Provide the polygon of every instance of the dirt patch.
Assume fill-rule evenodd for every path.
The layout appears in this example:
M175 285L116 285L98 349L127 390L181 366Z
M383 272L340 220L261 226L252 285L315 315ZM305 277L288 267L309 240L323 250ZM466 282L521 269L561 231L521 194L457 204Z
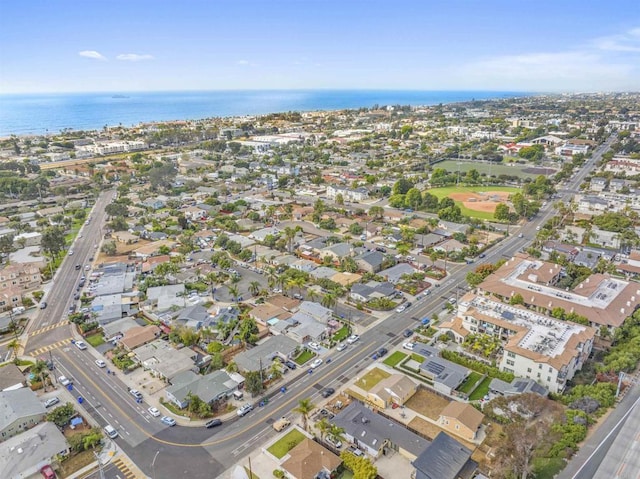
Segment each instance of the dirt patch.
M497 450L500 445L503 427L499 424L492 421L488 421L485 417L485 431L487 435L483 442L472 454L471 458L479 464L479 468L483 471L489 471L491 468L491 464L493 459L497 453Z
M510 194L509 192L499 191L475 192L460 192L452 193L448 196L455 201L460 201L467 209L484 212L494 212L497 204L506 202Z
M411 428L417 431L426 436L431 440L435 439L435 438L440 432L444 432L454 439L462 444L466 447L473 451L477 446L474 444L456 436L448 433L436 425L425 420L419 417L416 417L407 425Z
M437 421L442 410L448 405L450 401L436 394L424 389L419 389L409 400L405 405L407 407L425 416Z

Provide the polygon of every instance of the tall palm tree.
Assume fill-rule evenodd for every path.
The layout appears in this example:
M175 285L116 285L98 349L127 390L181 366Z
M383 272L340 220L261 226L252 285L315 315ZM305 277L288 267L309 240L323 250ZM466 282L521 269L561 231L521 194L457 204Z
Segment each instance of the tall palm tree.
M317 291L313 289L309 289L307 292L307 300L313 302L314 302L318 299L319 295Z
M285 227L283 232L286 240L287 242L287 249L290 254L292 252L293 242L298 232L302 231L302 228L298 225L294 227L293 228L289 226Z
M329 432L332 426L326 417L322 417L322 419L315 424L315 426L319 431L321 440L324 440L325 435Z
M306 432L308 424L309 413L316 407L309 398L305 398L298 401L298 406L292 410L300 414L303 422L303 427Z
M249 284L248 288L250 293L254 296L257 296L259 291L260 291L260 283L257 281L251 281Z
M276 380L282 377L283 373L283 366L281 362L277 361L273 361L269 370L269 372L273 379Z
M331 293L326 293L323 297L321 301L322 306L326 307L327 308L333 309L337 303L337 299L335 294Z
M229 293L232 297L234 302L237 304L238 304L239 295L239 291L237 286L235 285L230 285L232 286L227 286Z
M43 389L46 393L46 383L45 381L48 375L48 367L46 362L41 360L37 360L35 364L31 367L31 371L35 376L39 378L43 386Z
M341 441L341 442L345 440L344 436L344 432L345 432L344 428L338 426L334 424L330 424L330 427L328 431L328 435L332 437L333 439L337 441Z

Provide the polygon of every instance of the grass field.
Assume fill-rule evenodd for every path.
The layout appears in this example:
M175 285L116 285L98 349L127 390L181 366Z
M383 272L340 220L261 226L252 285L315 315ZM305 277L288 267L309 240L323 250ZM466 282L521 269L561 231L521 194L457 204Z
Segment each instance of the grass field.
M378 368L374 368L368 372L357 381L356 381L355 385L364 390L368 391L372 388L382 380L390 376L390 374Z
M468 394L475 388L476 384L482 376L481 374L476 372L472 372L465 380L457 389L458 391L463 393Z
M468 398L472 401L482 399L489 391L489 386L492 379L491 377L486 377L473 391Z
M461 186L446 187L429 189L428 191L440 199L453 195L476 194L491 192L497 192L514 193L520 191L520 188L501 186L475 186L471 187ZM459 206L462 214L466 216L472 217L485 220L494 220L493 211L481 211L484 202L477 202L478 209L473 209L467 206L461 201L454 199L455 203ZM493 210L495 204L489 203ZM467 203L472 205L474 203Z
M86 342L90 344L91 346L96 347L105 343L102 333L96 333L96 334L89 336L85 338Z
M303 441L306 437L303 433L296 429L293 429L290 431L271 446L267 450L273 455L279 459L283 457L294 447Z
M535 179L539 174L522 171L532 167L531 165L523 165L512 163L491 164L482 162L472 161L463 161L459 162L455 160L446 160L433 165L433 168L442 168L450 172L455 172L460 171L461 176L471 169L475 169L481 174L496 176L503 174L513 176L517 176L524 179L529 178Z

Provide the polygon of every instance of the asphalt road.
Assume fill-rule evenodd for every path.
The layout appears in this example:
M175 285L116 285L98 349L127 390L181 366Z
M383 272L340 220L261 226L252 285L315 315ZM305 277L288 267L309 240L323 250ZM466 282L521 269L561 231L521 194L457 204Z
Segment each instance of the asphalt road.
M148 405L136 403L118 376L107 376L105 370L97 367L94 362L97 356L93 350L81 351L71 344L54 349L53 354L60 372L73 378L75 392L84 398L84 405L102 426L107 423L116 426L121 435L116 441L146 474L158 479L170 479L182 476L197 479L215 477L256 449L267 438L276 434L270 426L280 416L290 416L299 399L310 398L317 404L321 399L319 392L327 386L338 388L365 369L372 362L371 355L381 346L395 346L403 341L402 333L406 328L415 326L414 316L420 318L440 311L447 298L454 296L459 286L465 284L465 274L478 264L465 265L451 265L448 269L450 275L437 290L402 313L395 314L361 334L362 339L342 352L330 351L328 355L332 360L330 364L325 363L311 374L302 374L288 384L286 393L275 393L266 407L257 407L245 417L228 421L222 426L213 430L185 427L166 427L146 412ZM75 255L65 260L51 290L46 299L50 305L35 321L26 351L34 351L71 336L69 326L55 327L45 333L36 334L40 329L56 325L63 321L79 278L83 272L74 270L75 263L86 264L88 258L93 252L93 244L99 241L105 207L114 196L110 194L102 194L94 211L92 223L83 231L84 238L74 246ZM506 238L486 255L483 261L492 263L503 257L510 257L517 251L526 246L535 235L537 226L547 221L555 213L550 205L531 222L526 223L519 231L523 234L523 238L513 235ZM606 148L600 148L567 186L568 190L575 190ZM151 462L157 451L161 451L152 469ZM567 192L562 199L569 202L571 195Z

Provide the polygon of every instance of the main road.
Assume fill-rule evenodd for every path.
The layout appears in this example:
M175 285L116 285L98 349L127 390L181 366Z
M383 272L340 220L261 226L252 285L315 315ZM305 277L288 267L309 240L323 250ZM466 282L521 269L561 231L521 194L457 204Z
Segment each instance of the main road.
M342 352L330 352L332 363L322 365L311 374L301 374L288 383L286 393L272 393L268 406L255 409L243 418L235 418L212 430L188 427L166 427L150 416L146 404L136 402L119 376L109 376L95 365L96 354L93 350L82 351L67 342L54 349L52 353L60 373L75 379L74 391L85 399L84 406L101 425L112 424L120 431L120 436L116 441L146 474L156 479L169 479L182 476L198 479L219 477L221 473L258 448L261 443L274 434L271 424L279 417L289 415L300 399L309 397L314 402L319 402L321 389L330 386L338 388L363 371L372 361L371 356L381 346L394 346L403 342L402 331L416 324L414 319L430 315L441 310L445 301L464 283L466 274L478 265L450 265L449 275L438 289L402 313L396 314L363 332L359 341ZM75 270L75 264L85 264L88 257L93 254L93 245L101 238L105 207L111 200L114 193L106 193L100 196L94 209L92 222L83 229L84 241L77 241L74 256L66 258L46 299L50 305L36 321L27 345L27 352L37 353L71 337L70 326L56 326L62 323L81 273ZM519 230L520 235L508 236L496 247L489 251L483 261L494 262L501 258L508 258L529 244L537 228L555 214L550 205ZM562 201L570 201L571 195L609 146L611 139L595 151L593 156L569 182ZM49 331L39 332L52 326Z

